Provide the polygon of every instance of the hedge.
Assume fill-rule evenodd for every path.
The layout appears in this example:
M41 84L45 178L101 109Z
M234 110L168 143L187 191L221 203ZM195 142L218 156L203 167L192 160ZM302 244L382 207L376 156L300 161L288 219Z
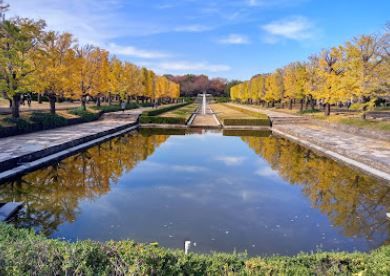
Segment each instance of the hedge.
M140 123L143 124L186 124L186 118L176 117L169 117L153 116L149 116L141 115L140 118Z
M103 111L104 113L115 112L121 111L122 109L120 105L110 105L106 106L100 105L102 106L98 106L90 107L93 109ZM135 103L127 103L125 109L128 110L139 108L142 105L139 105Z
M101 116L102 112L94 113L89 112L78 109L76 109L69 112L80 117L78 118L64 118L57 114L52 114L45 112L33 112L28 120L21 118L13 119L15 118L9 117L2 119L6 122L14 124L14 126L6 126L4 127L0 126L0 137L6 137L10 136L23 134L60 127L82 123L91 121L96 120Z
M98 119L100 117L101 113L96 113L90 112L87 110L85 110L81 107L77 108L76 108L69 111L71 114L79 116L83 118L85 122L93 121Z
M272 131L270 130L247 130L241 129L243 130L229 129L224 129L223 132L223 136L238 136L245 137L243 136L260 137L269 137L272 135Z
M267 117L267 119L261 118L240 118L236 119L232 118L227 118L223 120L224 125L227 126L271 126L270 121Z
M25 229L16 229L12 226L0 222L0 275L353 275L390 275L390 245L384 246L369 253L352 253L338 252L304 253L291 257L274 256L270 257L249 257L244 254L227 254L223 253L201 254L191 253L186 255L180 250L167 249L159 247L157 243L143 244L130 241L112 241L103 243L92 241L80 241L73 243L61 240L49 239Z
M148 111L143 112L143 115L148 116L156 116L166 112L174 110L179 108L190 104L189 101L188 103L176 104L176 105L160 108L154 110Z

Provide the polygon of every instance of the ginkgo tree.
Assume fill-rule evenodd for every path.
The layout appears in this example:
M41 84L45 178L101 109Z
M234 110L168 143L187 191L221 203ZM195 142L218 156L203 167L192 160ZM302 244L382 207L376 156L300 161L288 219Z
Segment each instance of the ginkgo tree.
M112 55L106 50L92 45L80 45L71 33L60 33L53 31L45 31L46 25L42 20L36 21L25 18L16 18L8 20L0 20L0 87L4 96L12 101L12 117L19 118L19 103L22 94L31 92L46 96L49 100L51 113L55 115L57 98L65 98L75 100L80 100L81 106L85 111L88 99L93 99L99 107L102 99L107 99L111 106L113 97L118 98L122 101L129 101L133 98L156 102L165 99L170 102L180 96L180 86L176 83L163 76L159 76L151 70L146 68L141 68L129 62L124 62ZM8 6L0 7L2 13L6 11Z
M350 105L357 102L370 102L372 107L379 96L390 96L390 54L389 50L390 40L390 24L382 34L364 35L353 39L342 45L325 50L318 54L310 56L307 62L293 62L280 69L276 70L270 74L261 74L251 78L249 82L249 88L247 92L245 84L238 84L230 88L230 93L232 100L239 101L243 103L269 103L273 106L276 101L283 104L286 100L291 110L295 101L299 101L301 112L304 107L304 101L306 101L306 108L314 109L316 104L324 108L325 115L329 115L332 105Z

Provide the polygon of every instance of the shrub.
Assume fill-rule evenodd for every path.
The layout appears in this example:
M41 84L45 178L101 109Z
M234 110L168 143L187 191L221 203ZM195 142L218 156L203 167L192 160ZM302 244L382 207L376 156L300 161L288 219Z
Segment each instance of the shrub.
M241 129L243 130L229 129L224 129L223 131L223 135L226 136L240 136L261 137L269 137L272 135L272 131L270 130L247 130Z
M25 229L18 229L0 222L0 275L158 275L338 275L390 275L390 245L384 246L369 253L362 253L328 252L301 254L290 257L277 256L269 257L249 257L245 254L229 254L223 253L199 254L191 253L186 255L180 250L160 248L157 244L143 244L130 241L112 241L104 243L89 241L81 241L73 243L57 240L49 239Z
M33 124L30 122L22 118L16 118L8 117L3 119L6 122L12 124L14 124L17 129L17 130L24 131L28 131L33 130Z
M84 110L82 107L78 107L80 108L73 109L68 112L72 114L80 117L86 122L95 120L99 118L100 114L101 113L94 113L87 111L89 110Z
M179 108L191 104L189 103L181 103L183 104L179 104L171 106L160 108L153 110L144 112L143 115L150 116L156 116L166 112L174 110Z
M30 120L39 125L40 125L40 127L44 129L58 127L67 125L67 119L56 114L53 114L41 112L33 112L30 118Z
M322 112L321 110L317 109L307 109L309 110L305 110L299 111L299 114L306 114L317 113Z
M186 120L185 118L175 117L169 117L151 116L147 116L143 115L141 116L140 117L140 123L143 124L186 124Z
M95 106L91 108L93 109L102 111L105 113L121 111L122 110L120 105L110 105L108 106L99 106L101 107ZM140 105L135 104L137 103L127 103L125 109L128 110L134 109L139 107Z
M267 117L267 119L257 118L241 118L237 119L231 118L227 118L223 120L224 125L229 126L271 126L270 121Z

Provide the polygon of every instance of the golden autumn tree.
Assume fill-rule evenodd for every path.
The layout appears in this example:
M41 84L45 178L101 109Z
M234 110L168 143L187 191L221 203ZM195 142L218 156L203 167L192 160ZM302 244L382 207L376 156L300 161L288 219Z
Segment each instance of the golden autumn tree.
M12 114L13 118L19 118L19 109L20 95L30 89L34 81L33 74L35 70L31 57L37 50L40 39L45 25L45 21L35 21L28 19L18 18L14 20L4 20L0 22L0 87L12 101Z
M303 102L306 95L305 85L307 82L306 68L303 63L295 62L297 63L292 63L288 65L284 68L283 77L284 92L284 97L289 99L289 109L292 109L292 104L295 99L299 100L301 104L300 105L300 110L303 111Z
M57 97L64 96L68 90L66 89L67 75L68 77L67 71L70 70L70 64L66 64L67 55L69 55L73 41L72 35L68 33L63 33L61 34L51 31L44 34L40 44L39 45L39 50L34 52L32 58L35 70L34 73L34 83L31 85L35 92L41 93L47 96L49 100L51 114L55 114L56 111L55 106Z
M282 70L279 69L270 75L266 77L265 90L264 100L268 103L271 103L272 108L274 106L275 102L281 100L283 97L284 92L283 79L283 74Z
M325 107L325 115L330 115L330 106L340 101L347 99L347 95L345 92L345 87L341 81L343 75L345 71L344 65L342 61L343 55L342 49L338 48L332 48L331 50L323 52L319 61L320 68L319 72L321 80L320 83L320 87L316 94L317 99L321 100Z

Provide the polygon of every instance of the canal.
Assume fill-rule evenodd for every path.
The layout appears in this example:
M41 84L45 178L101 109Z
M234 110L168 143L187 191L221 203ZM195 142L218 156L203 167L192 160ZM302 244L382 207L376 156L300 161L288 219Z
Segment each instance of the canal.
M251 255L292 254L303 251L330 250L365 251L390 242L390 220L385 217L390 208L390 186L379 180L324 157L282 138L272 136L269 132L235 132L201 131L195 132L141 130L121 136L88 149L75 155L0 185L0 202L23 201L26 207L10 222L17 226L32 228L50 237L73 241L87 239L102 241L128 239L146 243L156 242L165 247L182 248L185 240L190 240L195 245L190 249L197 252L221 251L228 252L247 252Z

